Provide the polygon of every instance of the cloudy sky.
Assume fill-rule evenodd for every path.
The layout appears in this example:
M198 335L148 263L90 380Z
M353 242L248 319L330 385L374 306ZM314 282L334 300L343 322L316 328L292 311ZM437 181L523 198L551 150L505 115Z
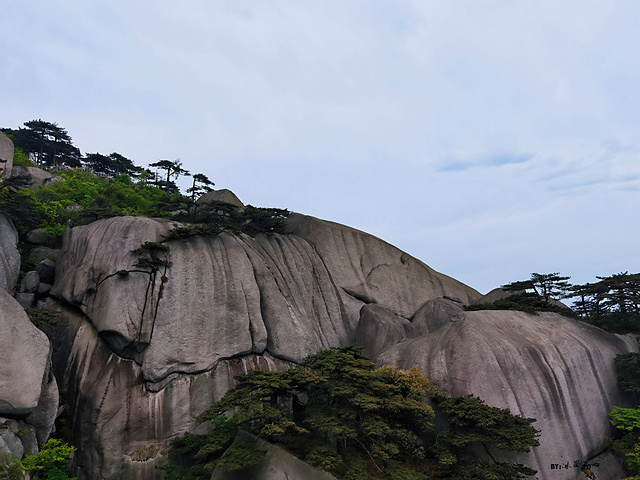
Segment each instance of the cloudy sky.
M528 278L530 273L562 272L579 284L620 271L640 272L638 214L640 207L640 7L639 1L461 0L323 0L55 1L20 0L3 4L0 19L0 126L16 128L31 119L40 118L64 126L82 152L120 153L145 166L160 159L180 159L188 170L207 174L218 188L231 188L246 204L286 208L352 226L383 238L440 271L485 292L505 282Z

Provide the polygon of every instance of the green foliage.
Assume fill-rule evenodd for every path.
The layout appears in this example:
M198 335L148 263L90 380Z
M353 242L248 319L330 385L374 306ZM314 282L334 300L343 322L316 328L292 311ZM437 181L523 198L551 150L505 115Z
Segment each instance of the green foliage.
M614 441L614 447L626 456L627 467L630 473L636 474L640 474L640 406L633 408L623 408L615 406L609 414L611 423L622 433L622 436ZM623 390L637 394L640 390L640 353L628 352L628 353L617 355L615 361L619 384ZM633 478L640 478L639 476Z
M0 453L0 480L23 480L23 471L24 471L21 467L19 462L15 459L11 453L6 453L2 452L4 453Z
M56 123L52 123L38 119L29 121L24 123L25 128L19 128L18 130L4 129L5 133L9 134L15 146L30 154L37 158L38 163L52 166L67 165L73 167L79 167L81 154L78 148L73 145L72 140L67 131Z
M193 207L190 212L182 212L172 216L172 219L191 224L171 229L166 236L166 240L184 239L196 236L214 236L224 231L235 233L244 233L254 236L260 233L285 233L285 218L292 213L285 209L254 207L250 205L241 210L234 206L225 202L212 202L205 205Z
M261 450L251 441L234 441L238 432L237 421L224 415L220 415L212 420L210 432L206 435L198 435L186 433L181 437L176 438L172 441L169 455L171 464L159 468L165 470L165 480L175 480L190 479L197 480L211 477L211 470L217 466L223 467L229 470L237 470L244 466L253 465L266 453Z
M640 393L640 353L633 352L629 352L624 354L620 354L616 356L615 361L616 369L618 373L618 382L622 389L628 392Z
M236 378L237 386L197 417L198 422L212 422L214 432L225 412L232 412L236 427L273 442L278 442L310 464L332 472L345 480L361 480L377 478L405 480L420 480L429 478L428 467L445 475L459 474L475 466L465 447L479 443L498 448L525 451L537 444L537 431L530 425L534 420L513 416L506 410L489 407L473 397L443 398L415 367L407 371L385 366L377 368L373 362L361 354L362 347L352 346L333 348L308 357L297 367L284 371L251 371ZM428 448L427 437L433 429L434 411L425 401L427 395L437 398L441 409L447 413L452 425L451 429L440 434L441 442L433 449ZM510 471L517 478L530 474L531 470L521 465L499 464L486 466L478 464L487 479L492 471ZM218 455L223 443L211 437L206 441L212 444L211 451L203 446L191 460L202 463L201 454ZM228 465L228 461L215 457L206 466ZM436 455L442 463L439 467L428 455ZM241 460L235 465L240 466L250 457L237 455Z
M634 408L623 408L615 406L609 414L612 424L623 433L622 437L618 439L614 442L614 446L625 455L629 472L635 475L640 474L640 407Z
M599 327L615 333L635 333L640 332L640 273L631 274L624 272L605 277L598 277L598 282L574 286L572 296L578 298L574 303L574 308L580 315L583 320Z
M235 471L240 470L248 466L256 465L264 456L267 452L258 448L254 440L239 438L225 451L224 455L206 466L209 468L221 467L229 471Z
M23 151L20 147L14 147L13 166L26 167L31 167L36 166L29 158L28 154Z
M60 313L54 309L44 308L26 308L25 312L31 321L36 327L40 328L44 325L57 325L59 322Z
M540 307L548 307L553 298L563 298L570 291L571 287L567 280L571 278L567 276L562 276L558 273L543 274L537 273L532 273L530 279L523 281L517 281L502 286L503 290L513 292L517 295L521 295L525 298L535 298L537 302L541 303ZM526 294L533 293L533 297Z
M436 401L440 409L448 415L451 425L450 429L442 436L448 444L454 447L463 447L473 443L482 443L496 448L524 452L528 452L532 446L539 446L537 430L531 425L535 419L512 415L508 409L502 409L486 405L481 399L471 395L447 398L441 397L436 397Z
M259 233L284 233L284 220L292 213L285 209L254 207L248 204L244 210L242 216L244 221L242 223L242 231L250 235L254 236Z
M520 479L535 474L535 471L521 464L493 463L482 462L469 455L469 447L478 444L499 449L521 452L529 452L531 447L539 445L537 438L540 433L531 425L535 419L512 415L509 410L488 406L478 398L471 396L462 396L446 398L437 395L434 399L439 408L448 416L451 428L440 435L435 451L444 466L450 467L454 479Z
M529 476L535 475L536 471L522 464L511 464L502 462L490 463L477 461L473 461L469 464L463 465L453 473L452 480L514 480L523 479Z
M49 439L37 454L30 456L26 456L23 460L19 462L21 467L27 471L31 471L33 480L41 479L52 480L71 480L67 473L67 464L70 456L75 448L57 439Z
M534 306L507 299L500 299L492 302L487 302L465 306L465 310L469 311L488 310L509 310L522 311L528 313L537 314L540 310Z
M37 227L44 227L52 237L59 238L67 221L71 220L75 225L84 224L103 218L120 215L149 216L169 216L174 209L186 206L189 199L178 194L170 195L156 187L140 183L133 183L129 176L122 174L110 179L98 177L88 171L78 169L62 171L58 175L65 181L56 181L35 190L24 188L17 189L5 187L0 189L0 211L8 214L13 219L21 233Z

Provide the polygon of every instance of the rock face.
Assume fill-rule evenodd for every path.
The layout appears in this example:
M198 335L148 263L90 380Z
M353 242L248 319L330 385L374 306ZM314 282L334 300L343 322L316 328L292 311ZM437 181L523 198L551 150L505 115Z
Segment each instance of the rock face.
M233 376L254 368L282 369L321 349L359 341L376 360L406 368L415 365L451 394L473 393L492 405L510 408L513 412L537 418L543 447L517 459L539 470L540 478L574 478L551 476L548 464L588 460L602 451L610 431L606 414L614 404L625 404L617 387L613 361L615 354L637 349L635 341L606 333L554 314L529 315L519 312L464 312L463 305L477 302L482 296L471 288L434 270L385 242L357 230L294 213L287 221L287 234L249 236L225 234L162 243L170 250L151 249L144 253L132 253L146 242L159 242L176 223L139 217L110 218L66 231L51 294L62 302L62 329L55 342L54 369L63 386L79 450L74 457L78 479L155 479L161 476L153 467L165 457L169 439L195 427L193 418L234 384ZM255 479L281 478L259 475Z
M67 310L63 315L62 322L68 324L71 331L75 331L65 370L68 381L62 388L72 400L74 436L82 446L74 456L79 480L108 479L144 479L161 478L155 467L167 454L168 439L195 428L194 418L235 384L234 377L253 369L287 369L290 364L266 354L260 355L251 354L236 358L220 360L212 370L193 374L173 374L161 383L144 383L141 368L135 361L124 359L115 353L100 338L91 323ZM64 358L67 352L62 351L59 358Z
M4 214L0 213L0 288L11 293L15 290L19 274L20 264L20 254L17 248L18 238L18 234L11 220Z
M50 370L51 347L48 338L30 322L23 309L8 293L0 289L0 351L2 355L0 365L0 417L8 417L0 421L10 428L4 432L0 425L0 452L10 453L19 458L25 453L32 454L36 453L38 444L44 444L52 431L59 404L59 396L57 383ZM24 433L18 434L19 429Z
M33 412L38 404L43 385L43 379L48 371L48 364L50 353L49 341L44 333L37 329L29 320L21 306L4 290L0 290L0 352L2 352L2 362L0 362L0 416L25 416Z
M618 387L613 365L616 354L637 350L636 339L606 333L601 330L553 313L530 314L513 311L467 311L465 321L452 321L421 337L404 341L379 354L377 362L409 368L415 365L446 392L456 395L474 394L490 405L510 409L512 413L538 419L534 425L541 432L540 445L530 453L512 457L536 468L540 479L584 478L579 470L559 473L549 468L549 464L582 463L593 458L605 449L611 428L607 415L614 405L624 405L627 401ZM599 478L608 478L600 475L599 468L592 468ZM602 471L612 467L603 463Z
M7 176L7 177L11 174L13 163L14 146L12 142L7 135L0 131L0 176Z

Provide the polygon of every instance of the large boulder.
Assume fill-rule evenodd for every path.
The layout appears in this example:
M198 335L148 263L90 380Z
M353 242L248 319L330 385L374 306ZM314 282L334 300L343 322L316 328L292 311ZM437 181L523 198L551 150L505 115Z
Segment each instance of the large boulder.
M40 185L46 185L61 178L62 177L57 177L43 169L36 167L22 167L14 166L11 172L11 178L15 180L21 180L23 184L35 188Z
M34 412L39 402L44 385L48 384L47 378L50 355L50 344L48 338L30 322L23 309L8 293L0 289L0 350L2 357L0 364L0 416L23 417Z
M607 415L614 405L626 406L629 400L618 387L614 361L615 355L638 349L635 338L609 334L587 324L552 313L529 314L515 311L467 311L464 321L450 322L418 338L406 340L376 356L377 362L405 368L416 366L447 393L455 395L475 394L491 406L510 409L512 413L537 419L534 425L540 432L540 445L528 454L508 456L506 460L516 460L537 469L539 479L573 479L583 478L579 468L560 472L550 469L550 464L581 463L591 459L605 450L612 431ZM615 467L604 463L593 469L600 479L599 467L603 472Z
M393 246L369 234L338 224L299 214L292 214L287 220L287 230L292 233L309 241L321 256L336 283L342 289L341 296L349 317L355 319L359 319L359 311L363 303L375 302L383 305L390 309L397 315L408 319L412 318L419 307L429 300L447 296L458 300L465 304L475 303L481 296L477 291L458 281L435 271L428 266Z
M230 204L236 207L241 210L244 209L244 205L240 199L231 191L227 189L222 189L218 190L213 190L202 195L196 202L199 205L204 205L216 202L222 202Z
M0 213L0 288L11 293L15 290L20 268L20 254L17 248L18 238L18 233L9 217L4 214Z
M7 135L0 131L0 178L5 177L9 177L11 173L13 165L14 146L12 141Z

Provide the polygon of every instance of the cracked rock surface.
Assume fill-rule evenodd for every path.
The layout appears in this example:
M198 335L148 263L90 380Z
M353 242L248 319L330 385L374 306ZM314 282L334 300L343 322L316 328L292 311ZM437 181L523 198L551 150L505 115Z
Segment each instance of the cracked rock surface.
M478 302L479 292L435 270L383 241L355 229L294 213L287 220L287 234L256 235L232 234L168 241L161 270L154 275L134 265L137 257L131 252L146 242L160 242L176 222L136 217L115 217L68 230L56 266L56 280L50 293L60 300L61 326L54 354L54 369L63 386L79 448L74 461L78 479L160 479L156 465L164 460L170 439L194 428L194 417L235 384L232 377L252 369L284 370L309 355L332 346L346 345L358 340L377 361L409 369L415 364L449 394L475 394L491 405L509 408L515 413L537 418L545 447L517 459L539 470L539 478L548 478L551 460L588 460L601 452L610 430L606 412L625 401L617 386L613 360L616 354L638 349L634 339L612 335L555 314L528 315L521 312L465 312L462 305ZM613 460L607 460L607 472L614 471Z

